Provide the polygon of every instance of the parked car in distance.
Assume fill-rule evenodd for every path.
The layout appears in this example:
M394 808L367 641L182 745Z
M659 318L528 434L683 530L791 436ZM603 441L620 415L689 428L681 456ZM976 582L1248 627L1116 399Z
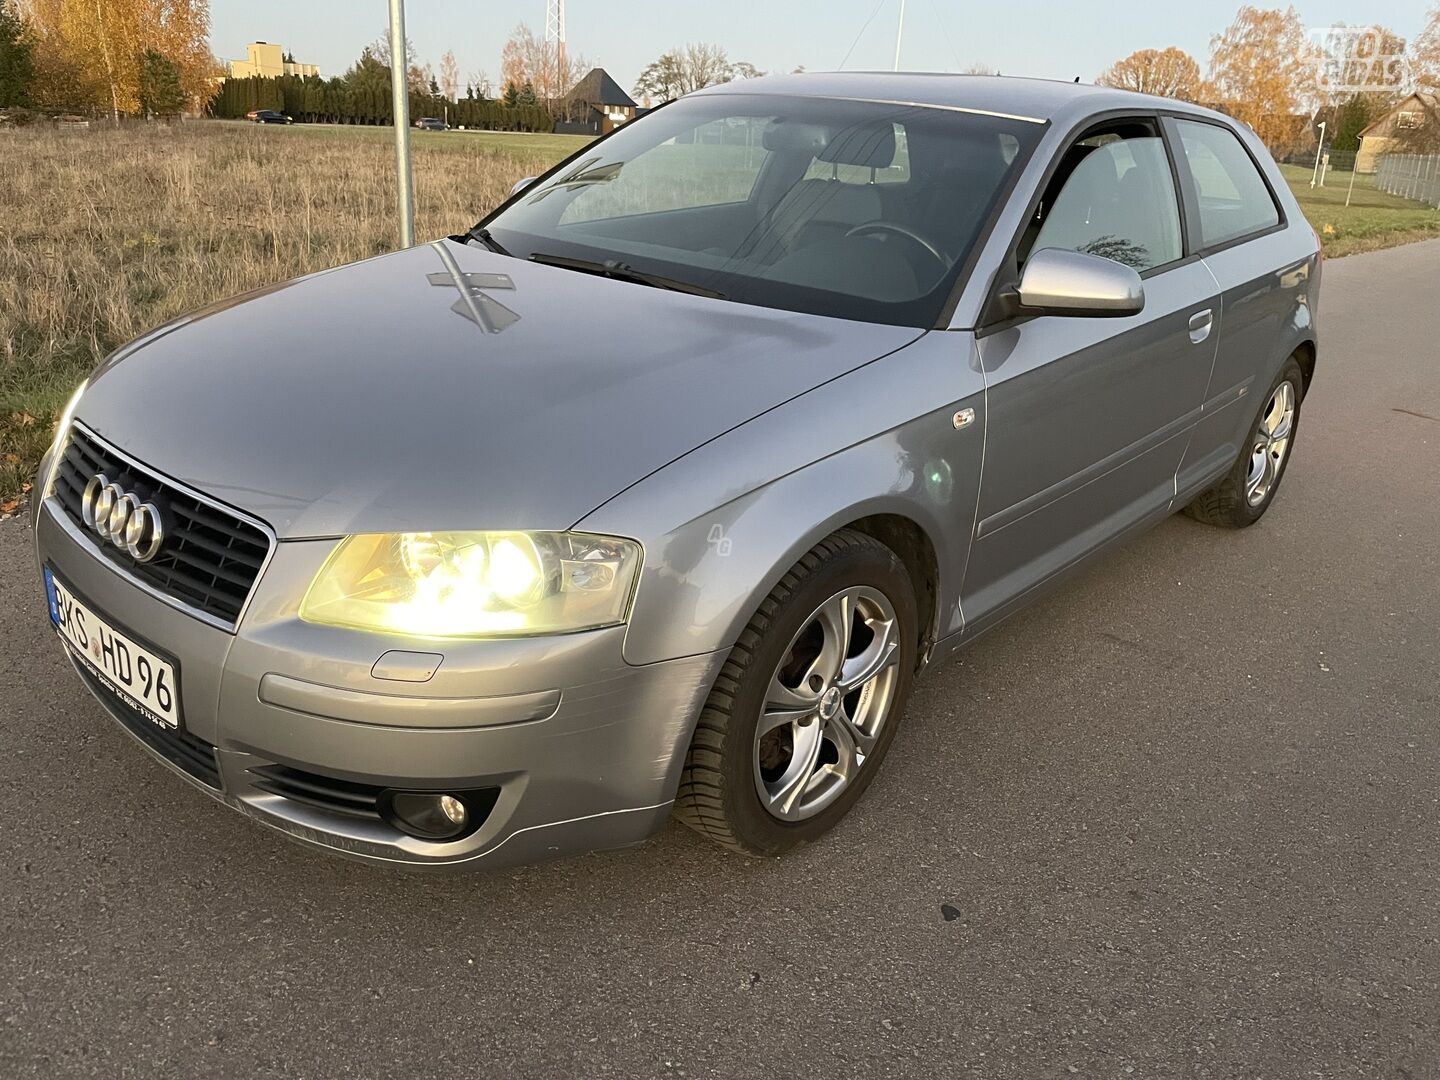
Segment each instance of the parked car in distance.
M272 110L252 110L246 114L246 119L252 122L263 124L293 124L293 118L286 114Z
M444 131L449 130L448 124L443 120L431 117L422 117L415 122L414 126L420 129L430 131Z
M643 841L672 815L728 849L770 856L819 837L857 804L898 735L915 675L996 625L1073 569L1180 509L1212 526L1247 527L1275 504L1318 357L1319 243L1263 146L1244 125L1196 105L1097 87L1012 78L837 74L759 78L695 93L616 130L527 185L468 232L250 294L159 328L108 357L73 397L35 483L35 546L51 621L82 682L144 747L204 792L300 842L378 863L492 866ZM1210 574L1239 556L1219 546Z

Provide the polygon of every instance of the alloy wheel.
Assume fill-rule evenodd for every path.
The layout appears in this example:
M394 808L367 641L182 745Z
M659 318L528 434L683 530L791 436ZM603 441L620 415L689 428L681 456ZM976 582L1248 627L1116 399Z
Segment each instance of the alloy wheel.
M1245 489L1248 504L1253 507L1261 504L1272 490L1281 470L1290 443L1294 425L1296 396L1293 384L1287 379L1279 384L1272 395L1255 435Z
M899 671L900 629L893 605L878 589L859 585L838 592L818 607L793 637L770 680L754 741L754 781L761 803L772 816L785 821L801 821L821 812L848 788L874 751L895 695Z

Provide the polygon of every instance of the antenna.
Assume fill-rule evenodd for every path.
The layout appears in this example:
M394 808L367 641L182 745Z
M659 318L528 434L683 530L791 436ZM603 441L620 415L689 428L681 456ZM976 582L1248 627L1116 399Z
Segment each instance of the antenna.
M565 0L547 0L546 33L546 45L554 45L553 59L555 75L558 83L564 84L558 87L559 93L564 94L569 90L568 81L568 64L566 54Z
M565 0L547 0L546 32L545 37L546 42L559 45L563 51L566 40L565 13Z
M897 29L894 65L893 70L897 72L900 70L901 54L903 39L906 5L905 0L900 0L899 22Z

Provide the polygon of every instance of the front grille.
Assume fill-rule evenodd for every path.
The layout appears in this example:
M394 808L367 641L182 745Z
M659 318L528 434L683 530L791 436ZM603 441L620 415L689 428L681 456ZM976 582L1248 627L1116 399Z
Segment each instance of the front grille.
M265 531L255 524L189 492L126 459L76 423L54 474L54 494L70 518L89 534L82 515L82 497L89 480L98 473L158 509L164 524L164 541L154 559L143 563L92 533L103 558L166 595L233 628L269 552L271 540Z
M213 745L183 730L161 727L140 713L117 693L93 674L84 661L76 660L75 665L88 688L123 726L161 756L208 787L220 791L221 781Z
M379 820L378 801L382 788L325 776L276 764L251 768L253 786L268 793L324 810L358 817Z

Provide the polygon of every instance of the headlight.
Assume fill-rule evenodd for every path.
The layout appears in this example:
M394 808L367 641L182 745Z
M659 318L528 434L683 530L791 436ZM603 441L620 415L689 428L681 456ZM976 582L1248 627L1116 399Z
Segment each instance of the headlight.
M58 456L62 450L77 408L88 385L88 378L80 384L72 395L58 419L50 449L51 458L42 489L42 497L48 497L51 492L51 486L58 462Z
M578 533L440 532L356 535L342 541L319 572L300 605L300 618L314 623L417 636L475 638L565 633L624 623L641 559L641 546L630 540Z

